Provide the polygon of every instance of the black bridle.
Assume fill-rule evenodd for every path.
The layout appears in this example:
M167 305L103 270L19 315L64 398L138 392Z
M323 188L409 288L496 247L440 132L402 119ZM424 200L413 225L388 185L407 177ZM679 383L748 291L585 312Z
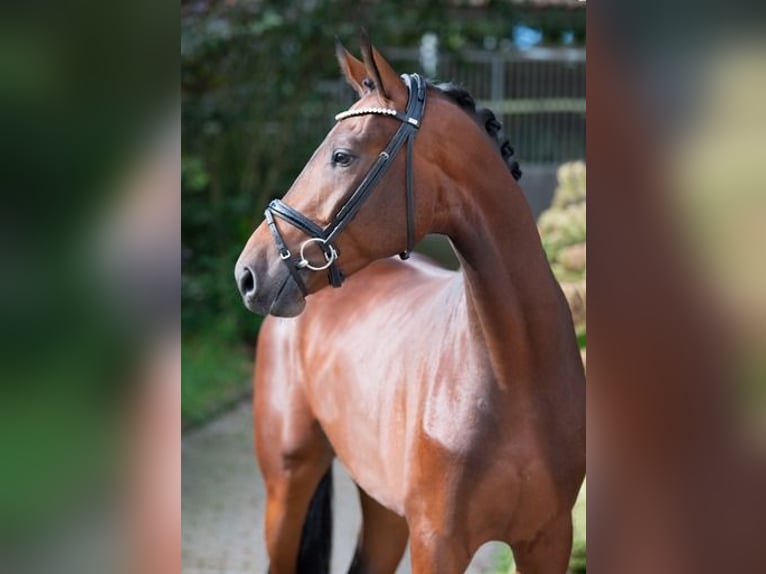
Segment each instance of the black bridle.
M426 83L418 74L403 74L403 78L408 89L408 101L405 114L389 108L369 107L346 111L336 115L335 120L340 121L350 117L373 114L389 116L403 122L385 149L380 154L360 184L326 227L321 227L295 209L277 199L271 201L265 211L265 217L281 257L302 293L307 296L307 288L298 271L305 268L315 271L328 270L330 284L334 287L340 287L344 278L337 264L339 254L334 242L355 216L376 185L387 172L401 147L406 143L406 185L407 247L399 256L407 260L413 248L414 236L414 216L412 180L412 150L414 139L423 117L426 101ZM286 245L275 223L276 216L304 232L310 238L302 243L298 255L293 255ZM316 242L324 254L326 262L319 266L312 265L304 255L305 247Z

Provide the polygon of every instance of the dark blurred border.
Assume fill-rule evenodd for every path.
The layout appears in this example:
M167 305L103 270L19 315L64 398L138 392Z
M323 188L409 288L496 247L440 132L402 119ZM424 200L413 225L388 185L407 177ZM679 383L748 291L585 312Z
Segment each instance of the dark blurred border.
M3 206L0 212L0 465L0 570L7 572L104 572L122 570L167 572L178 569L180 546L177 541L180 506L180 351L179 338L180 215L179 6L164 1L84 2L34 2L3 6L0 27L0 152Z
M764 275L763 240L764 190L755 167L763 166L766 132L763 120L765 43L758 6L733 3L693 2L588 3L588 131L587 135L589 280L588 305L588 565L592 572L766 572L764 533L764 383L766 379L763 329L765 288L758 296L743 298ZM709 247L738 236L720 253ZM756 366L750 379L742 375L747 361ZM727 115L733 106L742 117L741 125ZM740 265L720 267L736 258ZM752 93L761 93L747 109Z

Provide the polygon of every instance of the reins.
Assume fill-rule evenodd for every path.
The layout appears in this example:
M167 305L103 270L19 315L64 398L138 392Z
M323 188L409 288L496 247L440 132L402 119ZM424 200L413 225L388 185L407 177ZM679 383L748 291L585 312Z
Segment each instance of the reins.
M408 259L414 246L414 202L412 176L412 151L414 140L425 110L426 98L426 82L417 74L403 74L403 78L408 89L408 100L405 114L391 108L369 107L344 111L335 116L336 121L362 115L386 115L403 122L386 147L380 154L360 184L338 211L330 223L324 229L298 211L278 199L271 201L265 211L266 220L282 259L294 280L304 296L309 294L300 273L301 268L318 271L327 269L330 284L334 287L341 287L344 277L338 266L339 251L333 243L356 215L377 184L387 172L400 149L406 143L405 187L406 192L407 242L406 249L399 254L402 259ZM310 237L301 244L297 256L290 251L279 231L275 221L277 217L299 229ZM321 265L312 265L305 257L305 248L312 243L316 243L324 253L325 263Z

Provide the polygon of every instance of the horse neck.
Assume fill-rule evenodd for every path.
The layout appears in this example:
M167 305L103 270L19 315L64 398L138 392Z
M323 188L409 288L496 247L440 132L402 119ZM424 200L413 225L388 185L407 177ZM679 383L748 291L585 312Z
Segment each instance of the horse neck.
M562 322L565 326L569 318L563 298L547 263L535 222L528 205L519 187L500 158L489 158L477 157L470 173L452 177L443 202L444 231L451 239L461 262L469 327L480 337L480 344L488 351L493 370L501 385L507 380L531 382L550 361L551 354L561 344Z

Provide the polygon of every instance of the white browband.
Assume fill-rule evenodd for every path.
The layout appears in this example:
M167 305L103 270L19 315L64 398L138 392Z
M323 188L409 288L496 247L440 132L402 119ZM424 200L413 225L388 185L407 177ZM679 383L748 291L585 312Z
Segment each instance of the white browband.
M398 110L380 107L367 107L363 108L353 109L338 113L335 117L335 121L340 121L349 117L372 114L396 116L398 114Z

